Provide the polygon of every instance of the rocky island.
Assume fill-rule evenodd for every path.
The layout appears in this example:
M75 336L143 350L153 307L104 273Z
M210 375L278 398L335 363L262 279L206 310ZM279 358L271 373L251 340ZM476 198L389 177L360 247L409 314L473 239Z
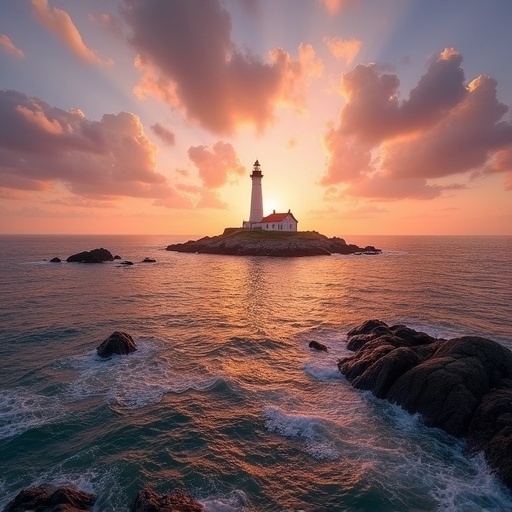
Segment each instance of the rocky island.
M352 244L347 244L344 239L336 237L331 238L314 231L269 231L257 229L226 228L223 234L212 237L205 237L198 240L169 245L165 250L178 252L250 256L299 257L338 254L348 255L353 254L378 254L382 251L372 246L362 248Z

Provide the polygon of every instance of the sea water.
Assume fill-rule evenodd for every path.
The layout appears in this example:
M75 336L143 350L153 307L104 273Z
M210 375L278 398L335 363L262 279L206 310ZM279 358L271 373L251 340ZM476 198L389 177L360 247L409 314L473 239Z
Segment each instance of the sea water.
M125 510L139 489L148 483L162 494L183 487L210 511L351 511L512 510L512 494L492 474L481 455L469 457L464 441L423 425L420 417L351 387L337 369L337 360L351 353L346 348L346 331L368 319L377 318L390 324L401 323L436 336L480 335L512 348L512 237L348 237L346 242L381 247L383 254L296 258L239 257L168 252L164 248L178 237L132 236L0 236L0 508L23 488L43 483L74 485L97 496L96 511ZM116 329L132 334L140 350L132 354L101 360L94 349ZM65 263L66 256L102 246L135 264L124 267L117 261L95 265ZM307 345L313 339L328 346L328 352L313 352ZM61 264L48 262L55 255L65 260ZM156 263L141 263L145 257L156 258Z

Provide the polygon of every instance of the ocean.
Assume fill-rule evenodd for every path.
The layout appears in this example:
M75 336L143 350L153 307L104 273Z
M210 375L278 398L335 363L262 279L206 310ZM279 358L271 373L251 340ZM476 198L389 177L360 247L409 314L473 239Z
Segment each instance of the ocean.
M167 236L2 236L0 243L0 510L23 488L43 483L70 484L97 495L96 511L124 511L142 486L149 483L161 494L183 487L210 511L512 511L512 493L493 476L481 455L468 457L464 441L423 425L420 417L351 387L337 369L337 359L347 355L346 331L368 319L404 324L438 337L481 335L512 348L512 237L446 237L406 236L345 237L348 243L380 247L383 254L297 258L273 258L186 254L165 251L165 247L184 238ZM116 329L132 334L140 350L127 356L101 360L94 349ZM65 263L70 254L101 247L135 263L128 268L116 262L93 265ZM307 345L313 339L328 346L328 353L313 351ZM146 257L157 259L155 263L140 263ZM64 263L48 262L57 255Z

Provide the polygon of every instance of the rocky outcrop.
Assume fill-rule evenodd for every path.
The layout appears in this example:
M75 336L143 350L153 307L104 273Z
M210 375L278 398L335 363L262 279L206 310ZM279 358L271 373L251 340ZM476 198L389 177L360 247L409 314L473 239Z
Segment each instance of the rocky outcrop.
M502 345L485 338L473 336L465 336L448 340L435 338L402 325L390 326L379 320L371 320L348 332L348 348L355 351L354 355L341 359L338 364L339 369L356 388L370 391L379 398L385 398L412 413L420 413L426 425L440 428L452 435L467 438L470 451L483 451L490 465L496 473L507 485L512 486L512 352Z
M90 494L67 486L59 488L43 485L22 490L13 500L6 505L2 512L25 512L29 511L48 512L71 512L92 511L95 500L94 496Z
M45 485L23 489L3 510L3 512L75 512L92 511L96 500L94 496L83 491L67 486L59 488ZM129 509L130 512L205 512L203 506L183 490L178 490L166 495L159 495L149 487L144 487L136 496Z
M312 256L339 254L353 254L357 253L370 254L377 254L382 251L372 246L362 248L352 244L348 244L341 238L335 237L329 238L316 232L287 232L240 229L236 230L228 229L221 235L213 237L205 237L195 241L191 240L185 243L169 245L165 250L172 251L194 253L219 254L246 256L266 256L289 257Z
M319 351L323 351L327 352L328 350L327 346L326 346L323 344L314 340L310 341L308 346L311 348Z
M95 249L89 251L84 251L73 255L68 257L66 261L68 262L91 263L101 263L105 261L113 261L114 259L113 255L108 250L103 248Z
M142 261L142 263L152 263L156 262L156 259L151 258L147 257L145 257Z
M144 487L136 496L130 508L130 512L204 512L204 507L184 491L178 490L166 495L158 495L154 490L149 487Z
M55 257L51 259L50 262L55 263L60 263L61 261L62 260L58 257Z
M128 333L120 331L115 331L97 347L97 353L100 357L107 358L115 354L120 355L126 355L137 350L137 346L133 338Z

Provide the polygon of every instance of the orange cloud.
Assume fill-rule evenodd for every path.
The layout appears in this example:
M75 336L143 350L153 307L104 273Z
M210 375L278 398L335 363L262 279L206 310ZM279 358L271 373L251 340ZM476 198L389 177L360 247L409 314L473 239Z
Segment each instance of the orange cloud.
M406 197L431 198L438 196L445 190L458 190L462 185L435 186L428 184L427 180L461 174L483 176L491 172L512 172L512 123L503 119L509 108L498 101L496 80L482 75L465 86L461 55L453 49L447 49L429 60L427 70L405 100L399 101L399 80L396 75L384 73L377 65L359 66L342 76L342 90L346 103L340 113L338 126L330 126L324 137L328 156L326 173L320 182L325 186L344 184L349 194L360 197L397 199Z
M11 39L5 34L0 34L0 48L4 50L7 53L15 57L20 58L24 58L25 56L23 51L15 46Z
M160 199L170 205L174 199L176 204L192 206L190 200L179 195L168 183L166 178L155 171L157 148L148 140L138 116L124 112L117 114L105 114L100 121L88 120L79 108L68 112L50 106L38 98L30 98L16 91L0 91L0 116L4 121L0 126L0 187L18 190L43 190L58 182L63 183L73 194L90 199L106 201L113 198L132 197Z
M270 52L270 63L263 62L251 53L238 51L231 39L231 17L218 0L205 1L199 0L171 0L163 2L159 0L149 0L142 2L134 0L123 0L122 14L132 31L130 41L139 54L135 62L142 75L135 92L140 97L152 95L183 111L187 118L196 122L212 132L227 134L232 133L242 124L255 126L260 131L272 122L276 104L283 103L300 108L304 102L304 90L312 76L319 73L321 65L310 45L301 45L298 58L294 61L288 53L280 49Z
M189 148L188 155L190 159L198 169L200 178L206 188L218 188L226 184L231 176L235 176L243 175L245 171L244 167L240 164L239 160L231 144L219 141L211 147L199 146Z
M325 37L324 40L328 48L331 53L335 58L344 60L347 64L351 64L360 51L362 44L361 40L351 39L343 39L339 37L332 37L334 38Z
M337 14L341 9L347 2L347 0L320 0L327 12L332 15Z
M33 10L38 21L50 31L67 46L70 51L82 61L99 64L102 63L101 59L91 50L86 46L81 37L80 33L67 12L58 8L50 8L47 0L31 0Z

